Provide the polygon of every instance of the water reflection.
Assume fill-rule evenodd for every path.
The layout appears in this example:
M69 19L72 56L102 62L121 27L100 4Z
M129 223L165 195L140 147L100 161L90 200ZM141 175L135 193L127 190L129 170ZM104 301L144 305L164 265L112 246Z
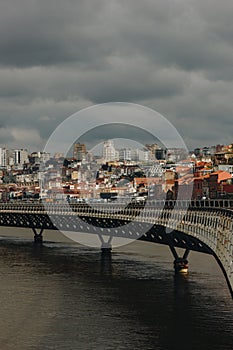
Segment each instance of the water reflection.
M151 258L147 258L144 251L143 259L139 247L129 255L125 253L115 253L111 256L103 256L99 252L73 245L48 242L43 247L22 241L4 240L0 246L0 271L1 281L0 296L1 304L0 343L4 350L41 349L153 349L175 350L187 348L191 349L222 350L231 349L233 340L232 329L233 321L232 317L233 311L230 295L225 292L223 286L219 287L223 280L209 272L192 272L188 275L173 275L172 262L166 270L166 262L171 258L169 252L163 263Z

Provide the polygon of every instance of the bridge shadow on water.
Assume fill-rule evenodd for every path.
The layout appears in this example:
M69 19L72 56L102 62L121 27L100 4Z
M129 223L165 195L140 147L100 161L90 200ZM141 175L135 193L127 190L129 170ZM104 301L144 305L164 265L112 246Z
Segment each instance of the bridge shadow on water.
M233 324L232 315L233 307L226 302L231 302L230 295L228 301L221 299L222 295L205 294L191 277L182 275L174 275L172 269L163 268L161 262L153 261L140 258L138 253L129 255L121 253L114 253L110 256L103 256L97 251L71 244L46 242L43 246L37 245L21 240L2 239L0 242L1 278L4 291L10 288L4 275L8 270L8 275L21 276L15 282L19 289L25 288L29 290L31 285L37 289L29 314L30 322L37 325L36 329L27 323L27 331L20 327L25 337L37 338L37 345L32 349L51 349L51 343L57 349L162 349L166 350L187 349L226 350L232 348L233 336L230 330ZM19 341L14 350L29 349L29 343L24 344ZM18 295L19 310L23 309L25 300ZM14 316L20 323L21 317L18 310ZM5 339L5 349L8 350L7 340ZM41 333L39 338L37 332Z

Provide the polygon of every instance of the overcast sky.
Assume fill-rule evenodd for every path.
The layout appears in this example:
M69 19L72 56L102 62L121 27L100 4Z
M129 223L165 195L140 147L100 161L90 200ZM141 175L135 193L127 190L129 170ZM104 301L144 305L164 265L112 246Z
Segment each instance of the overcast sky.
M85 107L98 103L119 101L126 102L134 102L154 109L167 118L177 129L190 149L199 146L233 142L233 0L72 0L2 0L0 6L0 144L7 147L26 146L31 150L42 149L49 136L58 125L70 115Z

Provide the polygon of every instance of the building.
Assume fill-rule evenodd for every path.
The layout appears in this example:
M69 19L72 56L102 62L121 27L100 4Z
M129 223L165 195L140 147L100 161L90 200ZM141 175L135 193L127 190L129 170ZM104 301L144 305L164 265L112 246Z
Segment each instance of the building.
M63 159L64 157L64 153L60 152L55 152L54 157L54 159L59 160L59 159Z
M161 148L160 147L159 145L155 143L156 144L146 144L145 147L151 152L151 156L153 160L155 159L156 153L157 150Z
M103 157L106 162L117 160L119 157L119 152L117 152L114 146L114 144L112 140L107 140L109 141L105 141L103 147Z
M50 153L44 152L34 152L30 155L29 159L30 157L30 162L34 164L46 163L49 159L50 161Z
M192 199L195 199L199 200L203 198L203 177L195 177L193 180L193 188Z
M130 148L124 148L119 150L119 160L122 161L137 161L138 159L138 155L137 150Z
M187 151L183 148L170 148L166 150L166 160L169 162L173 162L175 163L180 161L186 159L187 155Z
M73 151L73 155L74 159L75 159L80 162L81 161L85 160L86 158L87 151L86 149L86 145L84 144L79 143L75 143L74 146Z
M120 149L119 152L119 160L122 161L132 160L132 150L129 148L122 148L124 149Z
M223 191L221 183L227 180L231 180L232 177L230 173L223 171L219 171L221 170L214 172L209 175L209 180L208 178L209 186L209 198L211 199L220 197L221 193Z
M145 162L149 162L151 159L151 151L150 151L146 148L142 148L144 149L138 149L136 150L137 154L137 160L140 161Z
M7 150L4 148L0 148L0 167L6 167L7 165Z
M167 151L166 149L158 148L160 149L156 149L155 152L155 158L158 160L165 160L166 158Z
M22 149L18 150L14 150L14 164L17 165L21 165L25 164L29 162L28 155L28 151L25 149Z
M14 165L14 150L10 149L7 149L6 152L6 158L7 166L11 167L12 166Z
M224 171L229 173L232 174L233 174L233 165L225 164L221 164L218 166L218 170Z
M203 176L195 177L193 180L194 184L193 185L193 193L192 198L195 199L200 199L204 198L211 199L221 198L224 193L228 191L226 190L228 189L224 189L224 184L227 184L227 186L232 179L232 175L226 171L222 171L218 170L218 171L207 174Z

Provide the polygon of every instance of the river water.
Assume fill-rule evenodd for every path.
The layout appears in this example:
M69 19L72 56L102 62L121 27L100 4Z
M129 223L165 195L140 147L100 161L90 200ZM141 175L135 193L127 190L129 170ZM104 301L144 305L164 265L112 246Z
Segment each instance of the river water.
M0 329L0 350L24 350L33 349L38 350L57 349L100 350L143 349L174 350L178 349L233 350L233 302L223 275L213 257L203 254L192 252L190 256L190 270L187 277L174 275L172 265L173 259L167 247L149 243L137 242L115 250L111 259L101 259L101 255L98 251L72 243L56 232L45 233L45 241L43 247L35 247L32 242L32 233L26 230L7 229L1 230L0 245L0 300L1 306Z

